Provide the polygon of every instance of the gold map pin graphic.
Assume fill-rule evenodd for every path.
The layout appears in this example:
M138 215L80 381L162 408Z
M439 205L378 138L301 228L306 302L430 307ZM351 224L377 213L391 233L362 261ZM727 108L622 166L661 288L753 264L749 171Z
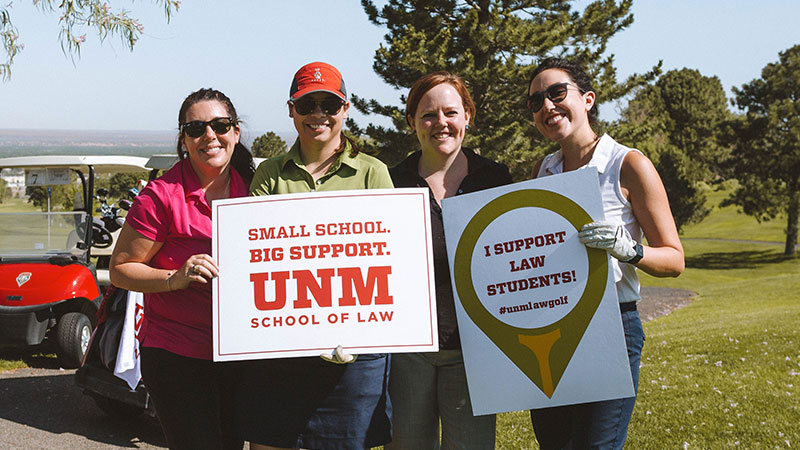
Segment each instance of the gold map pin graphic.
M535 189L526 189L505 194L493 200L480 209L466 226L457 245L454 261L454 281L460 302L471 319L489 338L547 397L551 398L604 295L608 274L607 256L604 250L587 248L589 272L585 288L580 300L566 316L549 325L536 328L522 328L506 324L490 313L481 302L476 292L472 278L472 258L477 241L485 229L501 215L518 208L536 207L549 210L563 217L577 230L593 219L580 206L565 196L550 191Z

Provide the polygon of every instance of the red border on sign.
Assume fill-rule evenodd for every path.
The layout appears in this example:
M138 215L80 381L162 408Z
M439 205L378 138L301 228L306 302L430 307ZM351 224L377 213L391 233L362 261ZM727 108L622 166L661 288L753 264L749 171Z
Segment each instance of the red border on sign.
M281 202L302 199L367 197L402 196L422 197L421 206L425 205L425 193L419 192L410 193L404 192L370 193L366 191L343 191L334 195L327 195L323 197L312 196L301 194L291 194L277 198L268 196L258 197L243 197L250 201L232 202L214 206L218 217L221 207L267 202ZM235 352L223 353L219 351L221 344L220 302L217 302L217 333L215 337L217 345L216 356L227 357L239 355L274 354L304 351L330 351L330 348L302 348L248 352ZM434 337L439 332L431 326L428 342L415 344L346 347L349 350L367 350L373 348L398 348L426 346L434 347ZM426 258L427 274L429 323L433 324L434 320L433 304L437 300L431 295L431 287L434 282L431 278L432 271L430 266L431 261ZM427 230L429 226L429 211L422 211L423 223ZM219 239L216 239L216 253L218 260L221 249ZM426 233L425 240L425 253L432 246L428 241L429 237ZM219 283L215 283L215 294L219 299ZM219 229L217 228L214 233L219 237ZM218 222L215 227L220 227Z

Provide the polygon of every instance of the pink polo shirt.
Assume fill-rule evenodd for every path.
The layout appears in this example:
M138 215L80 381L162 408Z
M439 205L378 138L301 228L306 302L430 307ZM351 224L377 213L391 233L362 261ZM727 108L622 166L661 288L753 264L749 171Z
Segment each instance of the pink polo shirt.
M162 269L179 269L191 255L205 253L211 255L211 242L212 232L211 211L200 185L199 180L188 159L179 162L159 178L150 182L136 198L126 217L126 222L144 237L163 244L148 265ZM194 358L212 359L212 298L211 283L204 284L194 282L186 289L167 292L144 294L145 310L139 337L142 346L161 348L176 354ZM248 187L236 171L231 169L230 197L248 196Z

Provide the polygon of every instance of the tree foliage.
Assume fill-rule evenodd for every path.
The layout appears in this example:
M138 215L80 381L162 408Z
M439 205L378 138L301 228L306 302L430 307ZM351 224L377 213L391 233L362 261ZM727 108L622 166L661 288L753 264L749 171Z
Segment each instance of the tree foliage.
M10 197L10 193L8 188L8 184L5 179L0 178L0 203L3 203L7 197Z
M723 140L726 125L733 117L728 108L724 89L718 77L705 77L698 70L684 69L667 71L654 83L638 88L621 114L621 118L613 127L613 134L625 144L642 150L653 162L661 176L668 194L673 216L679 229L684 225L701 221L710 211L705 205L706 191L703 182L712 182L722 176L721 163L727 159L730 150Z
M463 77L467 81L478 111L470 127L465 144L508 165L517 180L526 177L534 160L554 147L538 135L524 106L529 74L537 59L547 56L564 56L582 62L595 81L598 95L604 101L616 100L634 87L656 76L660 70L659 65L646 75L635 75L621 83L617 83L613 55L606 55L606 43L615 34L632 23L631 0L599 0L591 2L582 12L573 10L569 0L534 1L516 0L390 0L379 10L371 0L361 0L370 22L387 29L384 42L375 53L373 68L382 79L399 89L407 89L421 76L434 71L447 70ZM359 111L391 118L392 128L370 124L363 129L348 120L348 127L357 135L368 135L384 161L392 165L419 146L406 124L402 107L387 105L354 95L350 99Z
M287 149L287 143L275 133L270 131L256 138L253 142L251 149L254 157L264 158L268 158L286 153Z
M109 177L108 184L109 197L116 199L130 199L128 191L132 188L135 188L140 180L148 180L148 172L141 172L139 173L115 173Z
M785 255L795 255L798 237L798 214L800 210L800 44L779 53L779 61L767 64L762 70L761 78L753 80L738 89L734 88L736 105L746 113L742 119L734 122L733 128L735 135L731 168L740 185L726 203L741 206L744 213L753 216L758 220L769 220L785 214L787 219Z
M26 194L28 197L28 202L39 208L43 211L47 211L48 207L48 196L49 198L49 206L51 211L61 210L64 211L70 211L73 209L74 201L79 190L78 186L74 184L68 184L66 185L40 186L30 186L26 187Z
M59 41L65 55L80 55L81 45L86 41L87 30L92 30L103 41L110 36L118 36L126 47L132 50L144 31L143 25L136 19L129 16L129 12L124 9L113 10L106 0L33 0L34 4L43 12L55 13L59 15ZM6 57L4 62L0 65L0 75L5 80L9 80L14 59L23 49L18 30L11 21L13 1L0 5L0 37ZM155 3L162 5L168 22L172 14L180 8L180 0L155 0Z

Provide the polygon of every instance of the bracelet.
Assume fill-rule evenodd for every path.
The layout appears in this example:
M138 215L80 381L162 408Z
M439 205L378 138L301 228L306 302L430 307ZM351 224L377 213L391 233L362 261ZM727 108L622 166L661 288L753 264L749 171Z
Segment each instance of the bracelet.
M172 271L168 273L168 276L166 280L167 284L167 291L169 292L172 290L170 284L170 280L173 275L176 272Z

